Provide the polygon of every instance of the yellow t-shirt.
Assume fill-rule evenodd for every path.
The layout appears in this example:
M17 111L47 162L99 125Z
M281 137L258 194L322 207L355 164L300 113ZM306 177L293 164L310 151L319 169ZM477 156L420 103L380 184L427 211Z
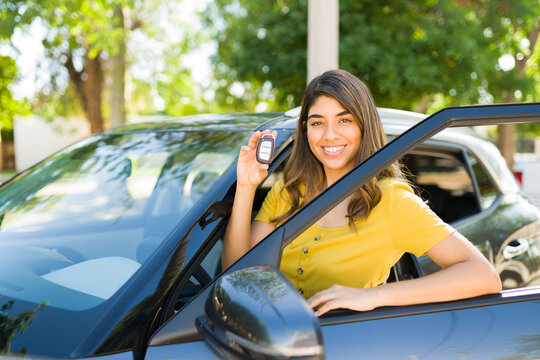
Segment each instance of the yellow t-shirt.
M380 184L382 192L381 200L372 210L367 218L355 222L356 232L347 225L336 228L324 228L314 224L284 248L281 261L280 269L305 298L309 298L317 292L336 284L358 288L378 286L388 278L391 267L400 259L404 252L409 252L419 256L424 254L437 243L455 231L452 227L442 221L413 191L408 185L394 180L382 180ZM286 212L290 207L290 198L281 179L272 187L254 221L261 221L272 223L271 219Z

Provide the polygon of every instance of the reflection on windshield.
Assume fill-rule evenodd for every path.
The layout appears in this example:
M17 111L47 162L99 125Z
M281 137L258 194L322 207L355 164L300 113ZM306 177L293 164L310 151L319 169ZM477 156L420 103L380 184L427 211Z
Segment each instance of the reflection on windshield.
M89 138L62 151L12 181L0 190L0 293L38 303L48 300L52 306L75 310L92 307L109 298L132 276L172 229L203 195L208 192L219 177L236 159L239 145L245 141L246 132L166 132L102 135ZM35 292L38 287L43 293Z
M25 348L19 349L11 349L11 343L16 333L23 333L34 320L37 312L37 311L45 309L48 305L46 302L39 305L34 309L30 310L24 310L16 315L11 314L12 308L13 310L14 301L9 301L1 305L0 310L0 354L16 353L23 356L26 353Z

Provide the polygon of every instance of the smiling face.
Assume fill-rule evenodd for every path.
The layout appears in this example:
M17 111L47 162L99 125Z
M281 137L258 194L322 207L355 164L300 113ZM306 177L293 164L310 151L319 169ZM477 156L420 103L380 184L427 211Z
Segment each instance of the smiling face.
M333 98L325 96L319 96L309 109L306 123L307 133L307 139L312 152L318 160L322 163L328 184L333 183L349 171L355 166L361 140L361 130L357 121L338 101Z

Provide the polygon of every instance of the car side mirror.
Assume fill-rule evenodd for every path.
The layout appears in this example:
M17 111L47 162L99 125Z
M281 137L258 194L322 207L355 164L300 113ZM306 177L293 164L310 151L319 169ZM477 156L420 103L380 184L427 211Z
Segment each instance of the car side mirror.
M313 311L298 292L280 272L270 266L258 266L235 271L224 275L216 281L206 302L205 313L196 319L197 328L207 343L222 359L324 359L324 351L321 332L318 320Z

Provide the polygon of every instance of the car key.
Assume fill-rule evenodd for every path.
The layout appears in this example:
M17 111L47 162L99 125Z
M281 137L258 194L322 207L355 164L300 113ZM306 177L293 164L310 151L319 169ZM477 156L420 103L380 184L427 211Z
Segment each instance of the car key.
M256 157L258 162L265 164L270 164L273 156L275 143L275 136L272 134L264 134L260 139L257 146L256 153Z

